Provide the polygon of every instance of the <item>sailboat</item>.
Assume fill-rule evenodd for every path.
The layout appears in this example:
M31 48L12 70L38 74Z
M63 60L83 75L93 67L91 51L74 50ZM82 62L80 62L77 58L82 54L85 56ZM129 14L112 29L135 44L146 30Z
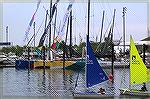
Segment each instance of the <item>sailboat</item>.
M150 91L143 91L140 89L132 88L136 85L142 84L148 82L150 82L150 73L146 66L142 60L139 54L132 38L132 36L130 36L130 75L129 84L129 88L127 89L124 88L120 88L120 93L123 94L132 95L130 94L135 95L137 95L150 96Z
M90 95L88 94L93 95L97 95L100 94L96 91L99 91L96 89L99 88L100 88L100 84L105 83L107 83L109 79L106 73L105 73L100 65L97 60L95 56L94 57L94 53L92 49L90 44L89 39L87 39L86 46L87 53L86 60L86 65L85 67L86 71L85 69L86 73L86 90L83 92L77 92L74 94L80 95L78 94L83 95ZM96 86L97 88L95 88Z
M86 89L84 91L75 93L75 94L86 95L98 95L98 92L96 92L96 88L98 88L99 90L100 84L107 82L109 79L106 73L105 73L100 65L97 60L95 56L92 48L90 44L89 37L89 19L90 13L89 15L90 9L90 0L88 0L88 31L86 37L86 61L85 70L86 76L85 74L86 80Z

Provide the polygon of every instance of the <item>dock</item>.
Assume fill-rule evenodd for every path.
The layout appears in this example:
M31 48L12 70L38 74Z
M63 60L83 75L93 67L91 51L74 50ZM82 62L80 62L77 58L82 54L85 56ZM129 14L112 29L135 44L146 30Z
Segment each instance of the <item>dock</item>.
M9 64L5 65L0 65L0 68L14 68L16 66L14 65Z

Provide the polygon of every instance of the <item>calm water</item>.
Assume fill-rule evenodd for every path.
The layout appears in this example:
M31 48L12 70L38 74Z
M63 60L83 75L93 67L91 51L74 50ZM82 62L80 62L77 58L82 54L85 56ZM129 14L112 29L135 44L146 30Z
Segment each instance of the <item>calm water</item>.
M6 68L4 69L3 70L3 95L7 95L24 96L72 96L72 90L76 77L76 72L68 71L63 72L62 70L48 70L48 69L44 71L43 69L38 69L29 71L27 70L17 70L14 68Z
M79 73L78 83L78 87L77 85L76 90L81 90L85 88L85 73L83 72L65 71L64 73L61 69L57 70L53 70L47 69L45 71L42 69L38 69L27 71L29 70L17 70L14 68L3 68L5 69L0 69L0 81L2 84L0 86L3 90L3 96L73 96L73 91L75 87L75 83L78 75ZM122 86L128 85L129 83L129 69L117 69L113 72L115 72L115 81L113 86L114 88L114 96L118 96L120 95L119 88ZM109 71L108 69L104 71Z

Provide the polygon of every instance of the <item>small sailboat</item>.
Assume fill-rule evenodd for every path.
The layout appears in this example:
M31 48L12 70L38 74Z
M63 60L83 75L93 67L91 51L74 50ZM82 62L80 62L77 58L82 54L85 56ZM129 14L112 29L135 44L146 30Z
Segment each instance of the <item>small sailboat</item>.
M85 71L86 75L85 73L86 81L86 86L85 90L81 91L83 92L78 92L74 94L83 95L96 95L100 94L97 92L100 90L96 90L100 88L100 84L107 82L109 79L108 77L101 67L96 58L94 55L94 53L90 44L89 37L89 19L90 13L89 15L90 9L90 0L88 0L88 31L86 37L86 62Z
M101 84L106 82L107 83L109 79L106 73L105 73L100 65L97 60L95 56L94 57L94 53L92 49L88 38L86 44L87 53L86 60L86 65L85 67L86 71L85 69L86 73L86 90L83 91L85 92L77 92L74 94L86 95L90 95L88 94L93 95L97 95L99 94L97 89L99 89L101 85Z
M150 91L142 91L144 90L137 88L139 89L134 88L136 84L137 85L142 84L148 82L150 82L150 73L146 66L142 60L139 54L132 38L132 36L130 36L130 73L129 84L129 88L127 89L124 88L120 88L120 93L126 95L124 94L129 95L139 95L146 96L150 96Z

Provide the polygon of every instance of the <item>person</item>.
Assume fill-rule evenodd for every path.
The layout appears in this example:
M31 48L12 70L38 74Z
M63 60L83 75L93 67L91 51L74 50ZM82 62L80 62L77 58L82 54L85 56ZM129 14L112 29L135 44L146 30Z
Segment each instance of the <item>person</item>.
M104 93L105 95L105 89L104 89L101 87L98 92L99 93L103 95Z
M143 85L141 89L143 91L148 91L146 87L146 84L144 82Z

